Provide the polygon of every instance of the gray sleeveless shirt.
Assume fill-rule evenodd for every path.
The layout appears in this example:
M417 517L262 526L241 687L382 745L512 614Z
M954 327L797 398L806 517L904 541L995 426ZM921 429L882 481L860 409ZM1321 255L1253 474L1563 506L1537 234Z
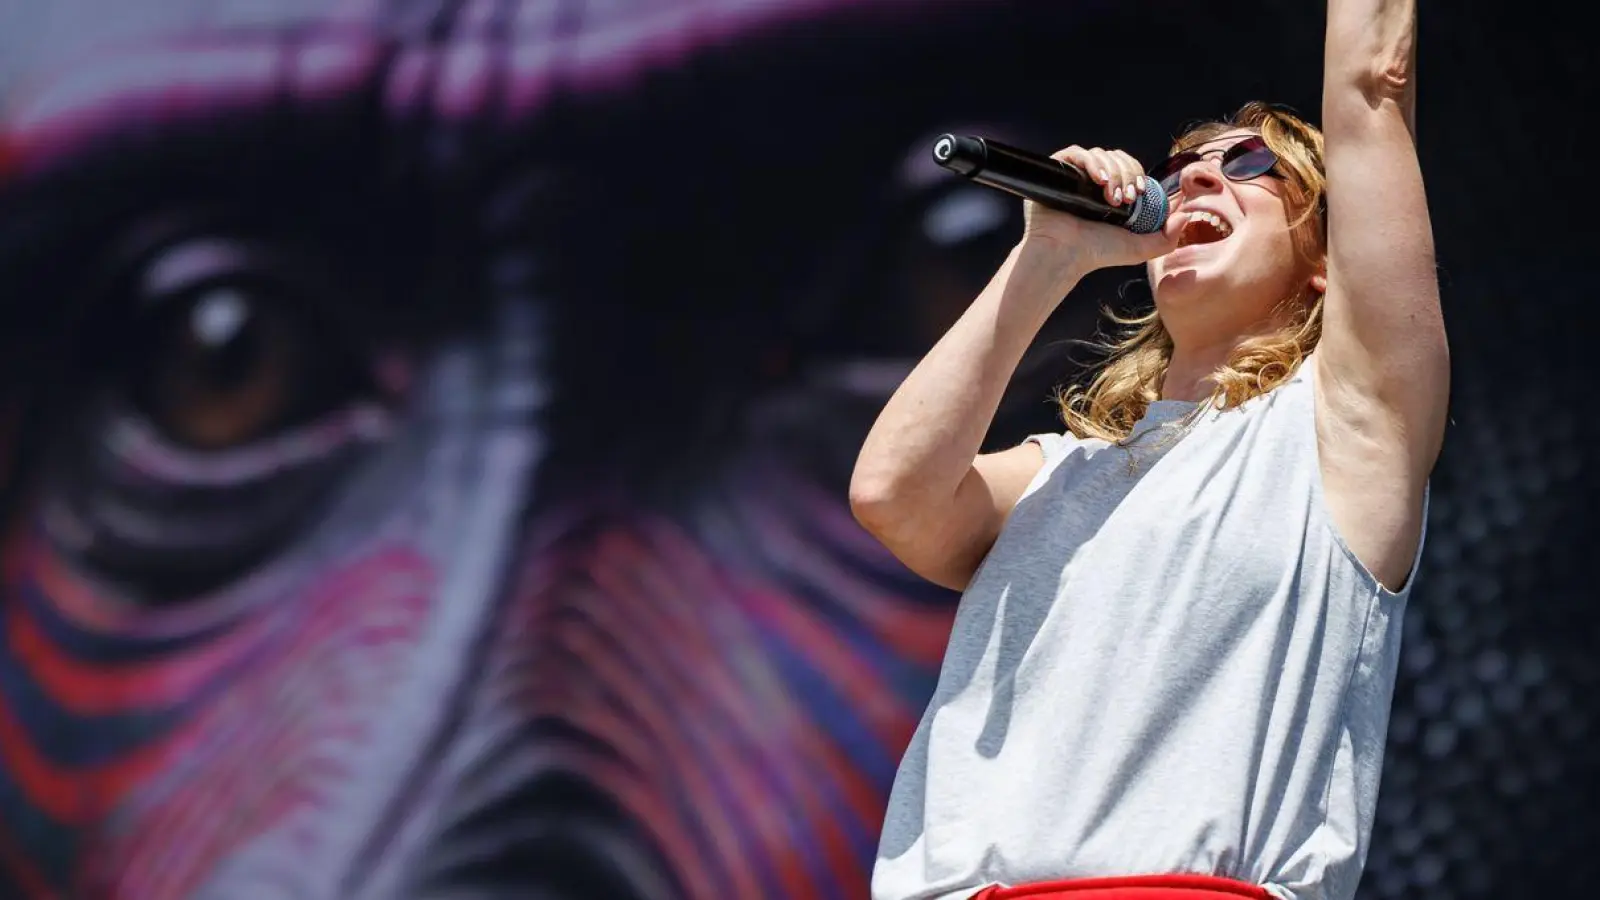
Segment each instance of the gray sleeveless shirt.
M1399 595L1385 590L1355 558L1331 523L1323 497L1313 416L1312 363L1285 384L1230 411L1157 401L1123 445L1056 435L1035 436L1047 459L962 597L938 686L904 757L892 790L872 883L873 900L966 898L984 886L1078 877L1179 873L1214 874L1251 882L1294 900L1349 900L1355 893L1371 832L1409 578Z

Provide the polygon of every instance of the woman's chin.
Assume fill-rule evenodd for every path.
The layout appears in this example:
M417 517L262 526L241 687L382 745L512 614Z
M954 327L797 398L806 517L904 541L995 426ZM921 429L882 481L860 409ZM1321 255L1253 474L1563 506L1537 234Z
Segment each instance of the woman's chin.
M1210 282L1214 279L1207 278L1207 267L1181 263L1176 265L1163 261L1163 265L1152 273L1152 292L1157 302L1158 307L1171 304L1185 305L1208 291Z
M1224 240L1215 242L1190 244L1178 247L1161 257L1158 267L1162 275L1178 275L1186 271L1196 272L1202 275L1208 271L1225 268L1232 249L1232 243Z

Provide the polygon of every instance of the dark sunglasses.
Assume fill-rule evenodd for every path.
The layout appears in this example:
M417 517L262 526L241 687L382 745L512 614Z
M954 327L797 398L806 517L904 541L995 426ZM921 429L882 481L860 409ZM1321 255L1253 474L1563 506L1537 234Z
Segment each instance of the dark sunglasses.
M1274 168L1280 160L1260 136L1250 136L1232 145L1221 155L1220 166L1222 173L1232 181L1245 181L1264 175L1283 178ZM1166 194L1170 196L1179 190L1183 169L1217 151L1199 152L1190 150L1173 155L1152 169L1146 176L1160 183Z

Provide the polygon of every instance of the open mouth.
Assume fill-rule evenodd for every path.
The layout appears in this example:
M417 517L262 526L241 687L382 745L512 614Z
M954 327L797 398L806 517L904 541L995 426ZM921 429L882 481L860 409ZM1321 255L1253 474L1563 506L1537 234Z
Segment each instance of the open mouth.
M1179 232L1178 247L1218 242L1232 234L1232 227L1226 220L1215 214L1203 211L1196 211L1191 213Z

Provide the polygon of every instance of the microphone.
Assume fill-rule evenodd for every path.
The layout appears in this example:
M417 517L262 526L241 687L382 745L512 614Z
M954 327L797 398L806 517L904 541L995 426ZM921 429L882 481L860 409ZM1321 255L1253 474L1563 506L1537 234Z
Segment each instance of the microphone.
M1119 225L1137 234L1154 233L1162 228L1168 215L1168 200L1160 184L1147 177L1142 178L1144 191L1136 194L1134 202L1113 207L1105 198L1104 189L1079 168L1054 158L1025 151L982 137L945 134L937 139L933 148L933 158L937 164L972 181L1035 201L1046 207L1082 218Z

